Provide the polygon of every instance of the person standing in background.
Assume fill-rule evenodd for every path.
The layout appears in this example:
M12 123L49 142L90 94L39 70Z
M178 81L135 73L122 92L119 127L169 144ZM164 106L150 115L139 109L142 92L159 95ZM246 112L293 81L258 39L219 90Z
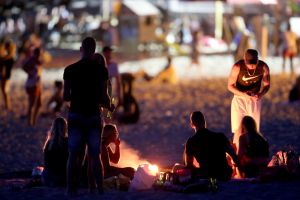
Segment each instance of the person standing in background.
M290 70L292 75L294 73L293 60L297 53L297 37L296 33L291 30L291 28L290 24L287 25L287 29L283 34L283 45L282 60L283 58L282 69L284 73L285 71L285 64L286 58L289 58L290 62Z
M3 96L5 109L8 111L10 110L10 101L8 95L9 86L9 82L11 75L12 68L14 64L15 60L14 61L16 54L16 45L11 39L7 39L1 42L0 43L0 79L1 91Z
M38 113L42 103L41 102L41 95L42 85L41 80L42 70L42 66L43 62L40 57L41 53L41 49L36 47L33 51L33 53L28 59L24 61L23 65L23 69L27 74L28 75L27 80L25 84L26 91L28 95L28 110L27 114L28 124L30 126L35 126L37 118Z
M111 99L112 98L116 95L118 105L122 105L123 101L123 99L121 89L121 79L118 67L118 64L114 61L112 59L112 55L113 49L109 46L104 46L102 50L102 52L105 58L107 65L110 83L112 85L108 86L110 87L109 91Z

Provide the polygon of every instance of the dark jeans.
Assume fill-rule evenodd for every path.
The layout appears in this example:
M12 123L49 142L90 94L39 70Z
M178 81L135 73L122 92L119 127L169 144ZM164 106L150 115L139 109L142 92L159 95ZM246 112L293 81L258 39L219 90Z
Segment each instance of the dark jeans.
M96 115L92 116L87 116L76 113L69 113L68 116L68 143L69 151L79 153L77 152L83 151L86 143L88 147L88 151L89 155L99 155L100 153L101 136L102 130L101 120L100 116Z

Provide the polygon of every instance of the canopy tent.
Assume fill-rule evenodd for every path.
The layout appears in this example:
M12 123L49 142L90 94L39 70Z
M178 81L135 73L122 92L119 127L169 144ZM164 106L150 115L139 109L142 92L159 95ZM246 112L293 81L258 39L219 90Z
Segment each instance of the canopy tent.
M137 15L140 16L157 15L159 15L160 14L160 10L152 4L149 2L145 0L138 0L140 1L132 0L124 0L123 3L126 6Z
M265 4L263 5L270 4L277 4L277 0L227 0L227 3L230 4L242 4L240 5L247 4Z

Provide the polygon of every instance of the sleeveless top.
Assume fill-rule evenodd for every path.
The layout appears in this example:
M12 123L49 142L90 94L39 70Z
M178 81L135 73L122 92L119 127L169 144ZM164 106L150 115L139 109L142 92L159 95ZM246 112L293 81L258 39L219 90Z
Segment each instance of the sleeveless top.
M263 61L259 60L258 64L255 70L251 70L247 69L247 67L244 61L245 60L239 60L235 65L240 67L240 71L236 82L236 86L238 90L248 93L249 95L253 95L258 93L260 91L262 79L263 77L263 66L266 65Z

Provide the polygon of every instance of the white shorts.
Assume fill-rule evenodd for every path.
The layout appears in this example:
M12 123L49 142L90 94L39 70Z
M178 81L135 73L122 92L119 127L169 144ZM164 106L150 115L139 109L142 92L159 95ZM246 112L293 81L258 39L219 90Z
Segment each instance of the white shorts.
M240 96L234 95L231 105L231 124L232 132L234 133L233 142L238 147L239 138L241 134L241 122L244 116L252 116L255 121L259 132L260 122L260 121L261 100L257 100L257 101L252 99Z

